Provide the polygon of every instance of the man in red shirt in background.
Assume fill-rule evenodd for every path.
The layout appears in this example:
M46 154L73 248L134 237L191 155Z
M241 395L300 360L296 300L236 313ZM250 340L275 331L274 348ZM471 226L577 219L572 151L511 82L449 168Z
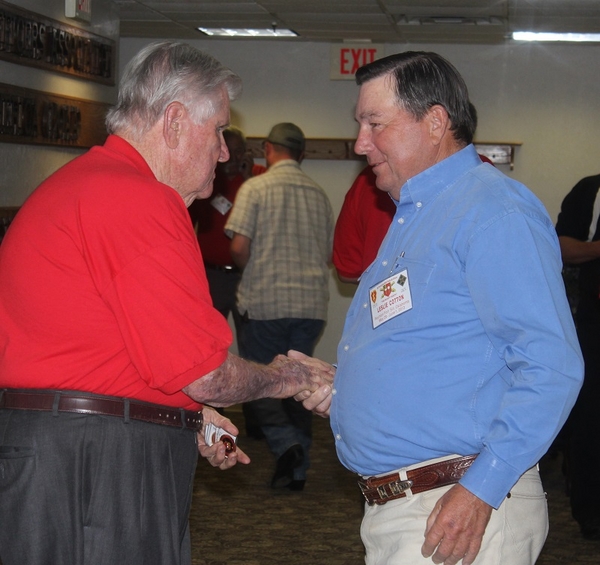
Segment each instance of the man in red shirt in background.
M375 258L381 243L387 232L396 210L394 202L387 193L378 189L375 184L375 176L371 167L367 165L357 177L347 193L335 226L332 260L340 280L347 283L357 283L360 276Z
M251 153L247 149L246 139L243 132L234 125L222 131L230 156L228 161L217 164L211 198L203 200L197 199L188 208L201 250L214 307L226 318L231 312L237 334L239 332L240 316L236 307L236 292L241 276L241 271L233 262L230 251L231 240L224 234L224 228L239 189L245 180L267 171L265 166L254 163Z

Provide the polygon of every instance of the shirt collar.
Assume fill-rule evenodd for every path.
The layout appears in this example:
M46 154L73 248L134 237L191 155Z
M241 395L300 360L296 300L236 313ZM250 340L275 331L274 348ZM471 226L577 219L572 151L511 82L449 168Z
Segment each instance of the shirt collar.
M123 138L115 134L111 134L107 138L104 144L105 149L121 154L124 158L128 159L135 168L143 175L156 179L155 175L142 155L128 142Z
M274 164L269 167L269 170L272 170L276 168L287 166L291 166L299 169L300 165L296 160L292 159L283 159Z
M426 203L431 201L439 194L455 183L457 179L461 177L469 171L482 163L473 145L471 144L408 180L401 189L399 204L414 202Z

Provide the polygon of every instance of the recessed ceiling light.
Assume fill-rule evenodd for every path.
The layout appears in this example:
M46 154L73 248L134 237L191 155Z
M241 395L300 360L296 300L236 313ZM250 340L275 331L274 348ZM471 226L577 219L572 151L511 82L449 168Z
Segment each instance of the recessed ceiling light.
M200 27L196 29L207 35L219 37L269 37L273 38L278 37L296 37L299 35L289 29L273 27L274 28L256 28L252 29L248 28L208 28Z
M551 41L555 42L559 41L576 42L600 42L600 33L557 33L543 32L539 33L531 32L513 32L512 36L514 40L523 41Z

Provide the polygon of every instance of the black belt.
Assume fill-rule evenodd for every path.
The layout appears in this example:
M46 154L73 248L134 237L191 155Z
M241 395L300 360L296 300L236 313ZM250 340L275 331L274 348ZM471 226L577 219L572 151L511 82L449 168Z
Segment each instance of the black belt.
M368 504L384 504L388 501L407 496L405 491L410 490L414 495L422 492L456 483L460 480L478 455L471 455L446 460L416 468L407 471L407 480L401 480L398 471L384 476L366 478L362 477L358 479L359 486Z
M5 389L0 391L0 408L9 409L42 411L65 412L95 415L113 416L176 427L199 431L203 423L202 411L189 411L172 407L167 407L124 398L120 398L96 395L89 393L65 391L45 391L33 389Z
M241 271L237 266L233 265L218 265L209 263L205 263L205 268L224 272L229 273L240 273Z

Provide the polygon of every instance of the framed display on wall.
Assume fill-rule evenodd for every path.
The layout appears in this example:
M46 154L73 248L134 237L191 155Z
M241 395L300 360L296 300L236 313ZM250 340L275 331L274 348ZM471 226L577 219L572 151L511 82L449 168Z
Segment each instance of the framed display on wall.
M67 74L109 85L115 85L115 67L116 47L114 41L88 32L82 29L36 14L0 0L0 58L16 64L25 65Z
M109 104L69 97L0 83L0 142L43 145L57 145L86 148L103 143L107 136L104 120Z

